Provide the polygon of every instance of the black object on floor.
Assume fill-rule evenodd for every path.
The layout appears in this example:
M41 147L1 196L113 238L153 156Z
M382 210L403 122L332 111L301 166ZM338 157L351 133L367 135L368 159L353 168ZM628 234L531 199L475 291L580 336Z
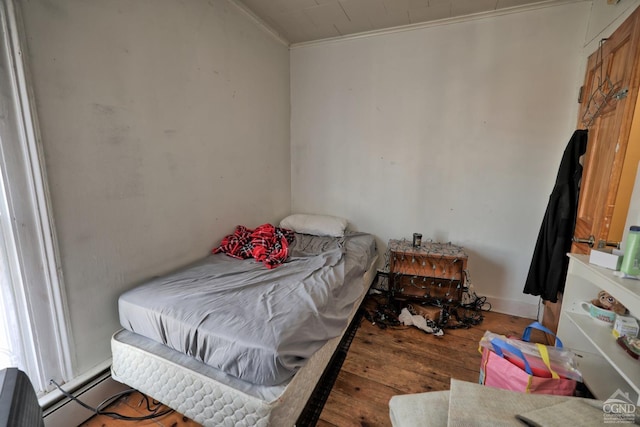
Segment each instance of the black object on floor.
M364 310L361 306L352 320L329 363L325 369L306 405L296 423L296 427L311 427L316 425L328 397L340 371L349 349L359 327L363 316Z
M36 393L27 375L22 371L17 368L9 368L0 370L0 427L44 427L43 412L38 402Z

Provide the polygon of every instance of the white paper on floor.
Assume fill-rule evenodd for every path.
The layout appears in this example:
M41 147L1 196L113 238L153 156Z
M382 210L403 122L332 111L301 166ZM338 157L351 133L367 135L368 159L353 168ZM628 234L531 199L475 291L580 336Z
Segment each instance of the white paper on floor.
M399 316L398 317L399 321L408 326L414 326L428 333L431 333L437 336L442 336L444 333L442 329L438 328L435 329L427 325L427 320L423 317L419 315L411 315L407 308L403 308Z

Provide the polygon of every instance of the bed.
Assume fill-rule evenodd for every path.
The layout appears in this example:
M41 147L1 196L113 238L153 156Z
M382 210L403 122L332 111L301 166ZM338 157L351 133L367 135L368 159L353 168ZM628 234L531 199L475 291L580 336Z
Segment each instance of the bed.
M254 259L239 260L218 252L182 269L144 283L125 293L119 298L119 311L122 328L112 336L112 378L148 395L205 426L291 426L295 424L374 279L377 256L374 236L366 233L339 233L335 236L321 236L295 232L284 262L269 268Z

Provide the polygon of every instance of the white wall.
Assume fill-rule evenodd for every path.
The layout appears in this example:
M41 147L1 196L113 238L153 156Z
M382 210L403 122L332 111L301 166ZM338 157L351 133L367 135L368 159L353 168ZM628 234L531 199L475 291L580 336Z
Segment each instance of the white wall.
M581 56L591 4L579 2L400 32L293 47L291 54L291 93L292 211L297 212L324 212L346 217L360 229L377 234L383 251L389 238L409 238L413 232L422 232L423 238L463 245L468 253L471 278L479 295L486 295L497 311L536 317L538 298L522 293L537 235L563 152L577 123L577 95L581 80Z
M640 4L640 0L620 0L616 5L611 5L604 1L596 0L592 2L592 8L590 12L588 24L584 42L586 58L598 48L600 40L607 37L617 29L622 23Z
M290 211L289 94L289 49L275 40L226 0L156 0L62 1L33 0L21 2L28 42L28 51L65 284L78 374L110 358L109 338L119 327L116 296L140 281L205 256L237 223L251 226L277 221Z

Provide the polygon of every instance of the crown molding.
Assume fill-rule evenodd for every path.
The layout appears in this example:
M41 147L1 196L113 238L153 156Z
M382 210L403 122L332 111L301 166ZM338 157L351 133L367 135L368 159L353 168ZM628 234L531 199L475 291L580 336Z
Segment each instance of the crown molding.
M228 0L228 2L235 6L239 11L255 23L259 27L264 31L276 41L285 46L288 47L290 46L290 42L286 39L277 31L238 0Z
M471 21L491 18L500 16L558 6L573 3L582 3L592 0L546 0L538 3L517 6L462 16L412 24L377 30L368 31L359 33L305 42L296 43L289 45L290 49L294 49L339 42L385 35L408 31L413 31L428 28L454 24Z

